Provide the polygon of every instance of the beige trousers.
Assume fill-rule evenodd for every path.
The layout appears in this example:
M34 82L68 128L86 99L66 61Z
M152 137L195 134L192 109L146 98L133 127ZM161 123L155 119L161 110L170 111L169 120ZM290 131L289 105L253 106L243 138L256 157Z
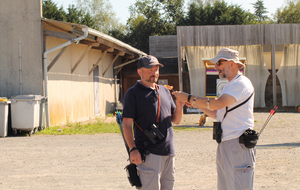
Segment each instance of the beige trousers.
M255 148L248 149L244 145L239 143L239 138L236 139L226 141L222 141L218 146L217 151L217 157L216 162L217 166L218 186L218 190L253 190L254 176L255 156L256 152Z
M142 186L141 190L172 190L174 186L175 177L175 173L174 169L175 167L174 160L175 162L174 156L161 156L152 154L148 154L146 158L145 162L137 165L138 174L139 174L142 185Z

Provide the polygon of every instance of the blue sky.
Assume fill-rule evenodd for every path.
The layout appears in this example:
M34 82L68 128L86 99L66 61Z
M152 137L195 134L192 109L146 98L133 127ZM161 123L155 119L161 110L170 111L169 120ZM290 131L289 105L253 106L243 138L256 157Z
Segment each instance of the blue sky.
M113 10L116 14L117 18L119 18L121 23L126 24L127 19L130 15L128 9L130 5L134 4L137 0L108 0L112 5L113 6ZM269 15L275 13L276 9L282 7L284 4L285 0L263 0L265 6L269 12L268 16ZM229 4L236 4L241 5L242 8L248 10L253 13L255 12L251 3L255 3L257 1L255 0L224 0ZM65 9L67 8L69 4L76 4L77 0L54 0L52 1L58 3L59 8L62 4ZM185 0L185 2L189 2L189 0Z

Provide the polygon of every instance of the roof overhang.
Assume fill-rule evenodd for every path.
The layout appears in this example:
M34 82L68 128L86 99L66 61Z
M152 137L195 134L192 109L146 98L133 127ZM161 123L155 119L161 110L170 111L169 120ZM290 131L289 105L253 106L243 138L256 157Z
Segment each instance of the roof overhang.
M82 44L91 45L93 49L98 49L104 51L108 51L116 55L120 55L128 61L135 59L147 54L123 42L108 35L83 25L76 24L72 23L53 20L42 18L42 22L44 26L44 36L48 36L67 40L71 40L79 36L83 36L82 28L88 28L88 37L78 43Z

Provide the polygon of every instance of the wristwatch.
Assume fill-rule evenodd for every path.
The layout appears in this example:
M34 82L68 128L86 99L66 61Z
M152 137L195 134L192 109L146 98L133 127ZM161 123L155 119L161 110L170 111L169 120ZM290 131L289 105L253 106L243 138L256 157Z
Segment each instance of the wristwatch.
M188 96L187 102L190 103L190 100L192 95L190 93Z
M195 96L195 99L194 97L193 101L191 105L193 106L196 101L197 96Z
M129 154L130 153L135 150L139 150L138 149L137 147L133 147L129 150Z

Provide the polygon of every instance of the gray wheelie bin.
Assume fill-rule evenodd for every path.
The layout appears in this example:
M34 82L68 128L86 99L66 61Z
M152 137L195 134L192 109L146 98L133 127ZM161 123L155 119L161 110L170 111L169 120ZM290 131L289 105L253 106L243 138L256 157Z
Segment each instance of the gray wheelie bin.
M8 117L9 107L10 101L5 97L0 97L0 137L6 137L8 132Z
M11 104L11 123L14 136L15 135L20 131L28 131L30 135L34 133L38 130L40 129L41 121L42 117L41 108L41 103L44 98L43 96L39 95L19 95L10 98Z

